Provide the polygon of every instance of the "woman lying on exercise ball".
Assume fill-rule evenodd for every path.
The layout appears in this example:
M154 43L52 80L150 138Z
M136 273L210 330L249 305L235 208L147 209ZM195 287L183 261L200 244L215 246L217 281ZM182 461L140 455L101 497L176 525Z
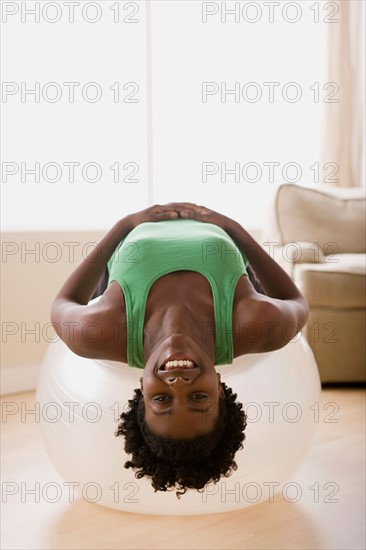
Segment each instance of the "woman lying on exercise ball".
M308 308L305 299L287 274L246 231L240 224L226 216L202 206L184 202L155 205L139 212L128 215L117 222L91 253L87 256L69 277L54 300L51 313L52 323L57 333L74 353L83 357L119 361L144 369L140 389L135 389L127 411L122 413L116 434L125 436L125 451L133 456L124 466L133 469L137 478L148 476L155 490L176 489L178 497L189 488L202 489L209 482L216 482L236 469L235 452L243 447L246 416L233 391L222 382L214 367L232 363L234 358L246 354L266 352L284 347L301 329L308 319ZM91 299L101 295L100 300L89 303Z

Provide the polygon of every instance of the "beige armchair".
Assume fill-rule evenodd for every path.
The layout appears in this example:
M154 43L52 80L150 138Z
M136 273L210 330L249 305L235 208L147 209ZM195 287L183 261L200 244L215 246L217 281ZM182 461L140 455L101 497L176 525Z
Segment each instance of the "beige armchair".
M361 382L366 380L365 307L365 258L365 192L361 189L328 188L314 189L292 184L285 184L278 186L261 239L264 247L292 278L307 299L310 310L309 320L303 332L313 350L322 382Z

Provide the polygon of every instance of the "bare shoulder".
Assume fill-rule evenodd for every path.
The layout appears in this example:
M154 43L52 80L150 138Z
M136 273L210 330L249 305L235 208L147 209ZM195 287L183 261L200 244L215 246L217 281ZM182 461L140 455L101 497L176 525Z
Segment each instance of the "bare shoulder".
M243 293L237 302L233 315L233 334L234 358L245 354L267 352L282 348L295 337L305 324L307 319L308 311L306 302L302 300L282 300L257 293L253 288L248 286L247 292ZM252 284L248 280L248 285Z

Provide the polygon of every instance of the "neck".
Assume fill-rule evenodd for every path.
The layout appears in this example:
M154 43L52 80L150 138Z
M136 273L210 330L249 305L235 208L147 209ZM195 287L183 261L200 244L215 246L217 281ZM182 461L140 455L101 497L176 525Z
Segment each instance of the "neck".
M214 320L210 312L199 306L188 306L185 302L184 303L170 304L166 307L162 306L155 311L145 322L144 331L144 346L145 368L162 361L172 353L179 352L185 353L196 361L205 364L214 364L215 353Z

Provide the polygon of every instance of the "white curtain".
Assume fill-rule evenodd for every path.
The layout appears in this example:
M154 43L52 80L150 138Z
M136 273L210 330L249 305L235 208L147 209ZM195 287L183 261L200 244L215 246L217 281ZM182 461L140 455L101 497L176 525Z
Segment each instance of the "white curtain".
M322 183L343 187L364 187L365 149L365 74L364 69L365 29L364 25L365 11L365 0L343 0L336 3L339 7L339 11L333 18L339 21L327 24L327 53L326 82L335 82L339 87L338 92L331 99L338 99L338 102L325 102L323 120L321 162L324 171L321 179ZM337 173L329 177L330 172L334 169L327 163L336 163L339 169ZM324 93L324 97L334 90L330 85Z

